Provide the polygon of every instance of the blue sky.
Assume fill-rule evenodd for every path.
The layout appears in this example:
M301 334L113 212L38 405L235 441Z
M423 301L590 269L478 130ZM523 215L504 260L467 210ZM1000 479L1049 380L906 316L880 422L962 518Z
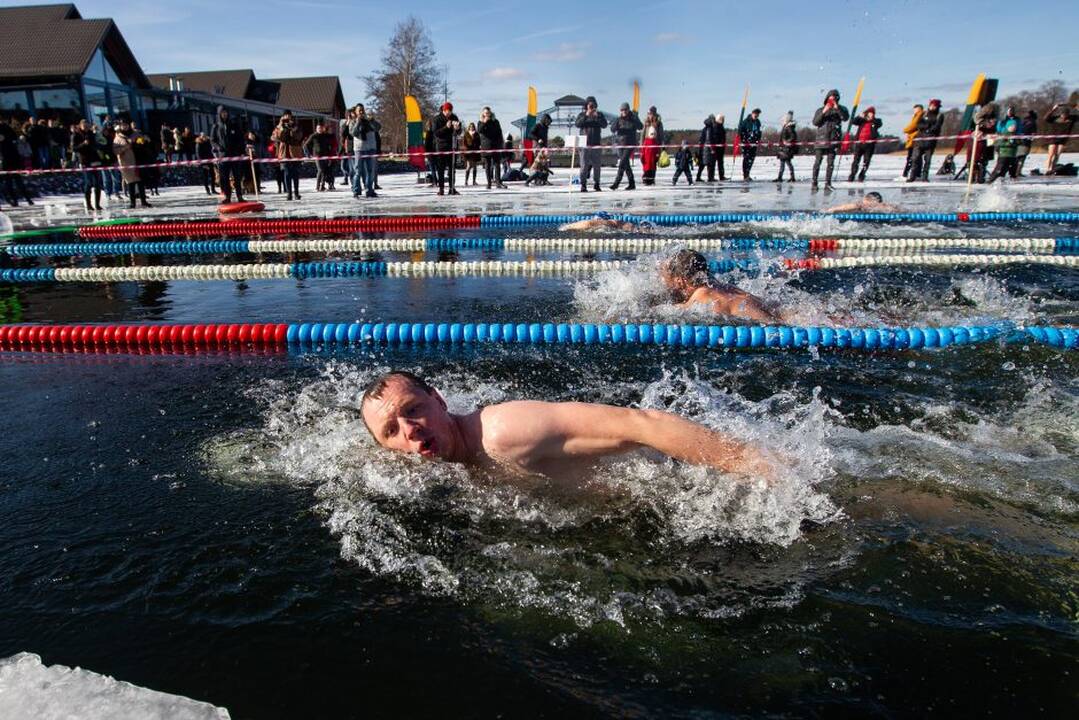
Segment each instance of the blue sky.
M1079 2L1068 0L956 3L941 0L874 3L847 0L739 3L669 1L556 3L530 0L477 3L300 0L181 0L162 4L145 0L85 0L75 3L84 17L113 17L147 73L252 67L260 77L339 74L348 104L363 100L364 86L359 77L373 71L396 22L413 13L426 23L449 78L451 95L460 115L472 119L486 103L506 121L524 114L527 85L537 87L541 110L563 93L594 94L608 111L629 98L631 78L641 78L643 106L657 105L669 129L699 125L706 113L726 113L729 125L736 118L745 83L751 83L750 107L761 106L766 124L774 124L790 108L804 125L827 89L837 86L848 104L860 75L867 77L862 106L876 105L888 131L898 132L913 103L940 96L946 108L963 104L973 77L982 70L1001 80L1001 95L1057 79L1079 87L1079 45L1073 41L1079 24Z

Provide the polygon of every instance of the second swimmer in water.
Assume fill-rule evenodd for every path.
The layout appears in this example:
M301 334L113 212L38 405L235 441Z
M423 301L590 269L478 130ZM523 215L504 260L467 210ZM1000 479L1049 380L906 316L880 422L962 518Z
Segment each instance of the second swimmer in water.
M678 251L662 264L660 272L661 278L674 297L676 303L683 307L702 305L708 306L717 315L736 317L760 323L771 323L784 322L784 316L762 300L734 286L717 281L709 271L707 259L695 250L683 249Z

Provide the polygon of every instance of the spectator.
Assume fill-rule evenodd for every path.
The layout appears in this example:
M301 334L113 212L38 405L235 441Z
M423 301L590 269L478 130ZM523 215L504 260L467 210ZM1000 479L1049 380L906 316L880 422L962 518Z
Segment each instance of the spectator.
M792 160L798 151L798 136L793 111L787 111L780 132L777 155L780 165L776 183L782 183L784 167L789 170L789 182L796 182Z
M22 159L19 153L18 146L19 131L6 121L0 120L0 169L7 171L23 170ZM11 206L18 206L18 199L21 195L30 206L34 203L21 175L17 174L2 175L3 193Z
M82 169L82 174L85 208L88 213L94 210L101 211L102 177L103 160L95 130L86 119L82 119L71 134L71 155ZM93 204L91 204L91 189L93 193Z
M318 123L313 134L307 138L303 146L308 155L315 158L316 166L316 192L331 191L335 190L334 183L334 174L332 166L332 161L327 158L333 154L334 146L334 137L333 133L328 132L325 124Z
M943 116L940 111L941 103L940 99L931 99L928 105L928 110L920 118L918 124L918 136L914 143L914 149L912 155L910 171L906 182L913 182L917 180L928 181L931 159L936 147L937 139L941 133L943 122Z
M129 208L134 209L136 205L136 197L138 197L142 207L151 207L146 199L144 186L141 181L134 148L134 139L130 125L126 119L120 118L116 125L113 140L113 151L116 157L127 191L129 199Z
M453 105L447 101L440 107L440 112L433 120L432 129L436 154L433 161L435 175L439 190L438 195L446 194L447 173L449 176L449 195L459 195L454 186L455 180L452 165L456 149L457 139L461 132L460 120L453 112Z
M537 149L548 147L549 139L549 128L552 122L552 117L548 114L544 114L540 119L536 126L532 130L528 136L532 139Z
M217 119L211 131L211 141L215 156L219 159L220 186L222 191L221 203L230 203L234 188L238 202L244 202L242 183L244 172L244 161L232 159L241 156L245 153L245 133L241 124L231 119L227 110L222 106L217 107ZM234 181L235 189L230 181Z
M654 185L660 150L663 143L663 124L655 106L651 106L643 123L644 128L641 152L642 174L642 182L646 185Z
M202 161L199 166L205 191L210 196L217 194L217 190L213 164L209 161L214 157L212 145L209 137L205 133L201 133L196 137L195 149L196 159Z
M751 181L751 170L757 154L762 134L762 128L760 119L761 110L756 107L742 122L738 131L743 157L742 167L743 181Z
M644 127L637 114L631 110L629 103L623 102L620 107L619 117L611 124L611 131L618 149L618 159L617 170L614 183L610 186L610 190L618 190L624 173L627 177L627 190L635 190L635 180L630 162L638 144L638 132Z
M586 100L585 110L579 113L575 121L576 128L583 131L585 138L585 147L582 152L580 178L581 192L588 192L587 184L591 174L594 191L600 191L602 149L601 148L602 130L607 127L607 117L598 111L598 105L595 97L589 96Z
M990 184L1006 173L1013 179L1017 178L1018 164L1017 152L1018 142L1014 136L1019 134L1020 122L1013 106L1008 106L1005 117L997 123L994 145L997 156L997 162L987 181Z
M377 160L377 153L378 141L376 135L377 131L374 122L367 116L365 108L362 104L357 104L354 108L353 118L349 123L349 132L353 138L353 145L355 154L354 175L352 187L353 197L358 199L363 192L369 198L376 198L375 186L374 165Z
M836 152L842 137L842 123L849 119L849 110L839 103L840 95L839 90L833 89L828 92L822 105L814 114L813 124L817 129L815 140L815 156L812 173L812 188L817 189L821 162L826 159L827 165L825 183L825 191L832 190L832 179Z
M251 181L249 185L253 191L262 192L261 179L261 173L262 163L256 161L266 157L266 152L265 145L253 130L249 130L245 136L245 154L249 161L245 165L245 170L249 171Z
M549 185L549 177L551 173L550 165L549 152L546 148L540 148L536 155L530 170L531 174L525 181L526 186L533 184L538 185Z
M693 153L687 141L683 140L680 147L675 156L675 173L672 181L672 185L676 185L680 176L684 173L689 186L693 185L692 169Z
M936 173L938 175L954 175L956 172L956 165L953 154L950 153L945 156L941 166Z
M482 156L479 151L481 147L481 139L478 133L476 123L469 123L468 127L461 140L465 170L465 185L469 185L469 178L471 174L473 187L478 184L477 180L478 168L482 161Z
M173 128L172 147L176 161L184 161L188 159L184 157L183 148L183 129L178 126Z
M905 148L907 152L903 175L904 178L909 175L911 167L914 146L918 133L918 125L925 111L924 106L916 103L913 107L913 111L911 119L902 131L906 134Z
M860 115L853 118L852 122L858 129L856 135L853 152L852 166L849 175L848 182L854 182L856 177L860 182L864 182L865 176L875 151L882 121L876 117L874 107L870 106ZM861 173L858 172L860 162L862 164Z
M504 143L504 151L502 154L502 164L503 180L506 180L505 176L509 174L516 155L513 135L508 133Z
M354 140L349 130L349 122L354 118L354 109L350 108L346 114L346 118L340 122L338 135L339 141L340 154L344 156L341 162L341 170L343 178L343 184L347 187L352 187L355 169L353 164L354 144Z
M32 117L26 125L26 134L32 154L32 165L34 169L48 169L50 165L50 154L49 149L50 139L46 119L40 119L35 121Z
M157 159L157 150L151 139L143 133L135 124L131 122L129 135L133 144L136 164L140 166L138 170L144 191L154 196L159 196L160 170L156 167Z
M285 200L301 199L299 188L299 172L300 168L297 161L303 159L303 133L296 124L291 111L285 110L272 134L277 153L276 157L281 162L287 196Z
M171 163L173 159L173 150L174 138L172 128L164 121L161 125L159 132L161 149L166 163Z
M501 124L489 107L483 107L479 122L476 126L480 147L483 157L487 189L492 189L492 182L499 188L506 189L501 177L502 155L499 151L504 149Z
M374 156L370 158L370 166L371 180L373 184L373 190L377 191L381 189L378 183L378 177L379 159L382 153L382 145L381 126L380 122L369 115L368 117L374 129L375 139L375 151Z
M66 168L68 165L67 150L70 139L69 131L64 126L63 122L57 119L50 119L48 124L50 136L50 143L53 155L53 167Z
M102 119L102 123L97 141L100 147L104 166L103 172L104 190L107 198L121 199L122 182L118 172L115 168L117 161L113 149L113 141L115 134L114 124L109 116L105 115Z
M1054 174L1057 162L1069 141L1075 124L1079 117L1079 111L1065 103L1056 103L1045 118L1047 134L1051 135L1048 141L1046 166L1045 170L1046 174Z
M718 161L721 179L724 172L722 161L721 140L719 136L721 125L717 124L715 115L710 114L705 118L703 127L700 133L698 146L701 159L697 174L696 181L701 182L703 172L707 167L707 183L715 182L716 167Z
M191 161L195 159L195 135L190 127L185 127L182 132L180 137L181 151L184 160Z
M1037 122L1038 118L1036 110L1029 110L1020 123L1020 134L1024 136L1018 141L1017 152L1017 176L1023 176L1023 167L1032 147L1033 141L1033 136L1037 134Z

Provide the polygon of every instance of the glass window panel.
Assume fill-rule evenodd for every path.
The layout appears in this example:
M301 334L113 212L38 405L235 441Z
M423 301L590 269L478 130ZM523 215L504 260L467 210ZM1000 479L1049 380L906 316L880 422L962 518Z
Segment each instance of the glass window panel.
M119 77L111 63L107 58L103 58L106 80L112 83L122 84L123 81Z
M29 108L27 94L25 90L17 90L13 91L0 91L0 110L6 111L27 112Z
M95 53L84 74L84 78L102 81L106 81L105 68L106 63L103 54L99 48Z
M100 124L104 116L110 114L106 93L104 88L100 88L90 85L85 86L87 112L92 122L96 124Z
M129 93L125 90L110 88L110 96L112 101L113 113L115 115L122 113L130 113L132 108Z

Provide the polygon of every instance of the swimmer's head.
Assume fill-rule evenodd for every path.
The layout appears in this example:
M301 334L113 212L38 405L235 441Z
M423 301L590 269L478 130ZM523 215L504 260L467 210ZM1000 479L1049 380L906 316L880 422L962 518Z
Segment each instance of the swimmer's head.
M864 199L865 202L871 204L878 204L883 202L883 198L880 193L873 191L875 192L869 192L865 194Z
M685 300L694 290L711 282L711 276L706 258L699 252L688 249L681 249L676 252L662 264L660 272L661 278L669 290L680 300Z
M360 410L365 426L373 438L381 447L408 454L417 454L427 459L448 458L454 450L455 435L453 429L453 422L444 399L425 379L406 371L392 371L376 378L365 388L360 404Z

